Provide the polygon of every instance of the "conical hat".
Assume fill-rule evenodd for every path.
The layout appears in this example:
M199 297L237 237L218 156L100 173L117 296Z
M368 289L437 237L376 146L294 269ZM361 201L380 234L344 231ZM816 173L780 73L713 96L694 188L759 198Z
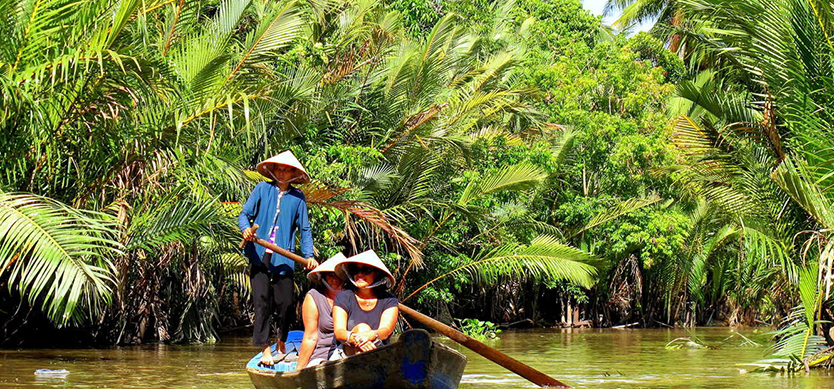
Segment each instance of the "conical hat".
M317 283L323 282L321 281L322 273L329 272L335 272L335 267L342 262L347 259L341 252L337 253L337 254L325 261L307 274L307 278L311 281Z
M292 167L296 169L300 172L300 175L295 177L294 183L302 184L310 182L310 177L302 165L290 150L286 150L264 161L260 162L257 166L257 171L265 177L272 177L271 169L272 170L271 164L280 164Z
M347 269L346 265L349 263L359 263L376 268L385 274L385 283L388 288L394 287L394 279L393 275L373 250L368 250L344 260L336 266L336 274L344 280L349 280L349 276L347 273Z

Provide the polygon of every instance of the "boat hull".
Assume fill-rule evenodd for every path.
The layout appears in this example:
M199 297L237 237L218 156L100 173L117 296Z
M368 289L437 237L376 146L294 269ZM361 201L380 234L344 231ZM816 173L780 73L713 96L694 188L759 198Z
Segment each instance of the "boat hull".
M401 335L398 341L370 352L360 354L336 361L331 361L311 368L289 372L280 372L248 366L247 370L255 387L259 389L276 389L315 388L319 389L342 388L413 388L452 389L458 387L467 360L463 355L444 345L433 341L428 333L422 330L410 330Z

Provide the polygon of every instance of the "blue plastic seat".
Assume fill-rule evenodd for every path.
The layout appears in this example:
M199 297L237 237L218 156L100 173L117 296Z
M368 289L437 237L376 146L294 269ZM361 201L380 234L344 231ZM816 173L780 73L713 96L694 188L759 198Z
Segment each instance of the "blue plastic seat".
M286 348L287 354L294 350L299 352L301 345L302 340L304 332L300 330L293 331L289 331L286 342ZM272 346L274 350L274 347L278 344Z
M282 372L295 370L295 362L279 362L275 365L271 367L263 366L259 365L259 363L262 353L258 353L247 363L247 367L250 367L262 370L274 371L278 371ZM304 332L299 330L289 331L285 345L287 354L299 353ZM277 343L271 345L272 354L277 356Z

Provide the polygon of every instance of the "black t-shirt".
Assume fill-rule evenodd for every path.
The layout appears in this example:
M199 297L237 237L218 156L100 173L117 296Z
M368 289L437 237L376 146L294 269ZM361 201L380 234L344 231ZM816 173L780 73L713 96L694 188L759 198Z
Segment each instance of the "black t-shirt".
M377 293L378 299L376 305L372 310L368 311L361 309L359 305L353 290L342 290L334 300L334 306L340 307L346 311L348 316L347 330L349 331L359 324L364 323L368 325L374 330L379 329L381 316L386 309L397 306L398 302L396 297L386 292L381 292Z

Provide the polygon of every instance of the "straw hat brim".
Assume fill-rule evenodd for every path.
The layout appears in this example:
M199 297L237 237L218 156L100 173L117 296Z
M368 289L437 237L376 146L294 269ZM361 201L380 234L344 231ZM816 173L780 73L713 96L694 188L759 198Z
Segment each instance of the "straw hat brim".
M323 273L330 272L336 273L335 267L340 264L347 258L340 252L325 261L307 274L307 278L312 282L316 283L320 283L322 282L321 278Z
M345 265L352 263L362 264L373 267L380 271L386 277L386 285L389 289L393 287L395 281L393 275L387 267L376 254L372 249L348 258L336 265L335 270L336 274L345 281L348 281L349 276L347 273L347 268Z
M257 170L263 177L272 178L271 170L274 168L274 165L282 165L289 166L296 169L297 173L292 183L303 184L310 182L310 177L306 170L290 150L286 150L268 159L261 162L257 165Z

